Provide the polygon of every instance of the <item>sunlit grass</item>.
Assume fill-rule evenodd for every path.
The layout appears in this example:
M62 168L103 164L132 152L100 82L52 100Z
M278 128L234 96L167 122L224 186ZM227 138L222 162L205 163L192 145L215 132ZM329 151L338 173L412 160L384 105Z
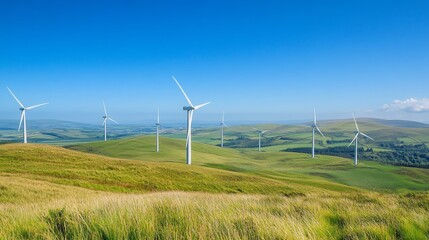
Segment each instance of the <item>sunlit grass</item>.
M175 192L166 192L141 195L130 195L106 194L82 199L68 198L44 204L13 205L1 208L0 221L2 225L0 232L0 238L24 239L29 238L62 239L165 239L287 239L427 239L429 232L429 198L427 194L397 196L367 193L329 194L309 194L305 196L259 195L237 195Z

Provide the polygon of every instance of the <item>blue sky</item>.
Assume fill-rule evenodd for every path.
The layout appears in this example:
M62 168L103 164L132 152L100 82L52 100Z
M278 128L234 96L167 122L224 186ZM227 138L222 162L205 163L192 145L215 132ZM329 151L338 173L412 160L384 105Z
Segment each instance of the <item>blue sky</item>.
M105 99L110 115L120 122L141 122L154 120L158 106L166 121L185 120L185 113L180 109L186 102L170 75L176 76L195 105L211 100L212 104L196 112L195 121L218 121L223 110L230 121L291 121L312 119L312 108L316 108L321 119L336 118L349 118L354 111L357 116L429 121L429 1L191 1L78 1L43 1L0 1L0 119L19 118L18 106L5 89L8 85L27 106L47 101L50 105L30 112L28 118L39 119L47 118L88 122L101 122L102 107L101 100Z

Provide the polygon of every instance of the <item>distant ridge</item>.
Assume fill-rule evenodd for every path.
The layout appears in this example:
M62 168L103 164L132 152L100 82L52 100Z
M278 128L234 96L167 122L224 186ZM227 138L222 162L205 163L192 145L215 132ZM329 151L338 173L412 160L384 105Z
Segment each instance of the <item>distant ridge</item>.
M427 124L419 122L407 120L389 120L373 118L359 118L364 121L372 122L385 125L394 127L411 128L429 128L429 124Z
M411 128L429 128L429 124L408 120L390 120L374 118L356 118L358 122L359 121L360 121L368 123L374 123L378 124L392 127ZM353 119L349 119L326 120L322 120L319 122L328 123L332 123L349 121L353 121Z

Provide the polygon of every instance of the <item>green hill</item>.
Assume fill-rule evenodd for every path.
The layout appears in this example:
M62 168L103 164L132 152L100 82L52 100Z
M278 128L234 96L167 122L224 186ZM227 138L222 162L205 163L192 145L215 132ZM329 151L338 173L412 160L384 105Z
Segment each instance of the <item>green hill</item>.
M288 182L298 182L302 185L324 187L328 189L339 187L339 185L328 185L326 181L374 190L396 191L419 190L429 190L429 170L392 166L369 161L361 161L357 167L353 166L351 159L329 156L321 156L312 160L307 154L283 152L258 152L250 150L241 150L222 148L200 143L193 143L193 165L222 169L255 175ZM97 142L71 146L70 148L81 151L103 155L111 157L139 160L146 162L170 162L185 163L185 141L176 139L162 138L160 142L161 149L160 153L155 153L155 139L151 136L147 136L102 142Z
M429 168L429 129L426 124L409 121L403 121L360 118L357 120L361 130L376 140L374 141L364 138L359 138L360 153L360 158L395 165L409 166L425 168ZM269 131L262 137L262 149L266 152L278 152L283 151L294 152L311 153L311 139L312 139L310 123L305 123L297 125L267 124L250 126L233 126L225 129L225 141L224 146L237 149L256 149L258 146L258 133L251 127L255 127ZM316 153L320 154L351 158L354 156L354 149L348 146L355 134L355 127L352 119L344 120L331 120L321 121L317 124L324 133L326 139L318 134L316 136ZM193 141L219 146L220 144L220 127L215 128L197 129L193 132ZM178 134L167 134L164 136L185 139L185 132Z
M8 145L0 145L0 171L3 176L20 177L36 180L42 179L51 183L80 187L88 189L115 192L142 192L175 190L232 193L236 192L257 193L280 193L287 194L297 191L283 182L271 179L197 166L189 166L172 162L159 162L135 161L111 158L69 150L63 148L43 145L6 144Z
M133 160L114 158L44 145L5 144L0 146L0 239L216 239L426 239L429 235L429 193L414 192L409 189L427 189L427 174L424 170L380 165L376 163L364 162L357 169L346 159L324 156L314 160L308 158L305 154L291 153L261 153L219 148L203 144L194 144L194 166L184 165L184 141L162 138L161 154L154 151L153 137L141 137L121 140L80 145L74 148L101 154L119 155ZM367 189L391 190L408 189L406 194L375 192L338 183L343 181L356 186L359 181Z

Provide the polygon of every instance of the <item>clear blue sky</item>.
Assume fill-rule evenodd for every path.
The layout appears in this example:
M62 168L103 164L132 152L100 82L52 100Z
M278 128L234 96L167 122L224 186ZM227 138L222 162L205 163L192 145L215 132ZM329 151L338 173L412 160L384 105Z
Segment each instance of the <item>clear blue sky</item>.
M18 107L6 89L8 85L27 106L47 101L50 105L30 112L28 119L50 118L88 122L101 122L102 108L101 99L105 99L111 116L122 122L153 121L158 105L166 121L185 120L185 113L180 109L186 102L171 77L176 76L195 105L209 100L213 103L196 113L195 121L218 121L223 110L227 121L279 121L311 119L312 109L316 108L321 119L350 117L353 111L360 117L380 117L429 121L429 1L365 1L154 1L18 1L0 1L0 119L19 119Z

